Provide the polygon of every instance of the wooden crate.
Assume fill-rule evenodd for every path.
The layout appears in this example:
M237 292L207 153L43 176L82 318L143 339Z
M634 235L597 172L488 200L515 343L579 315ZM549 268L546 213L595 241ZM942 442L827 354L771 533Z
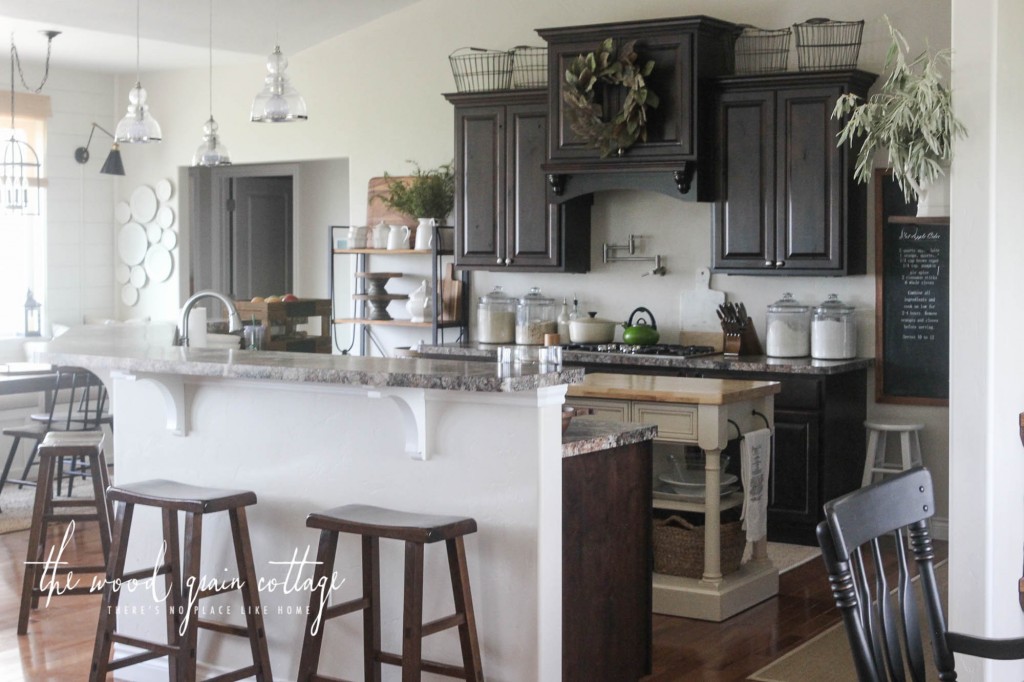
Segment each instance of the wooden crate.
M247 301L236 301L235 305L244 324L250 324L254 321L265 326L267 330L264 337L264 350L323 353L331 353L331 339L330 328L331 304L329 299L302 299L291 302L254 303ZM320 317L320 335L314 335L297 331L298 326L307 323L309 317Z

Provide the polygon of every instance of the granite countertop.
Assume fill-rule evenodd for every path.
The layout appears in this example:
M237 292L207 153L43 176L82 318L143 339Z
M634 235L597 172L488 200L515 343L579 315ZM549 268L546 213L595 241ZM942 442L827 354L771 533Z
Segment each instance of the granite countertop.
M586 454L654 439L657 434L657 425L612 421L590 416L577 416L571 421L562 439L562 458Z
M871 358L856 358L848 360L818 360L810 358L776 358L764 356L727 356L720 354L687 358L623 353L605 353L563 350L563 362L569 364L603 365L608 366L662 367L677 369L817 375L837 374L869 368L875 361ZM492 359L496 357L496 346L487 344L470 344L426 345L420 347L420 353L426 356L446 356L468 359Z
M541 371L537 365L525 365L521 368L500 368L495 361L445 360L414 358L388 358L267 351L251 351L173 346L174 325L155 323L146 325L86 326L73 328L53 341L29 344L28 349L34 360L56 364L82 366L91 370L314 383L369 387L399 387L484 392L514 392L582 381L582 368L567 368L555 371Z

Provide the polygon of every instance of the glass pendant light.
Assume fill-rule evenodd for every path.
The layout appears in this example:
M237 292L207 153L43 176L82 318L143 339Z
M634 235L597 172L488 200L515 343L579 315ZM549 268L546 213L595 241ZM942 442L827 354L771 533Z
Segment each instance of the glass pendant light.
M149 112L146 90L141 86L139 75L140 32L139 28L140 0L137 0L137 57L136 61L137 79L135 84L129 93L129 103L126 114L118 124L115 130L115 142L120 143L148 143L161 141L162 135L159 123L152 116Z
M30 88L26 83L12 34L11 39L10 80L11 84L10 95L10 136L5 145L0 163L0 202L5 212L26 215L39 215L39 179L41 164L33 147L26 141L18 138L24 134L15 129L15 83L14 76L16 63L22 83L26 89L39 94L47 81L52 41L59 33L58 31L43 31L48 40L44 74L38 88Z
M290 83L289 78L286 73L288 62L282 53L279 45L275 45L275 51L269 55L266 63L268 74L265 78L263 90L255 96L251 111L251 122L290 122L307 120L306 102Z
M210 116L203 128L203 140L197 149L192 160L192 166L202 166L209 167L231 165L230 155L226 147L222 143L218 134L218 125L213 116L213 65L212 48L213 40L212 36L213 28L213 0L209 0L210 23L209 34L209 64Z

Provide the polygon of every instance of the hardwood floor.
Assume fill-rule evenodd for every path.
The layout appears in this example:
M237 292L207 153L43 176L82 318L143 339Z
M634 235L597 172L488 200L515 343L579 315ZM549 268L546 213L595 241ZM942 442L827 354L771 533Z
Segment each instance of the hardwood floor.
M822 562L816 559L782 575L779 595L720 624L654 615L653 673L644 682L737 682L840 621L833 604ZM49 606L32 612L28 636L18 637L16 630L28 531L0 535L0 679L4 682L77 682L87 680L99 607L99 596L55 597ZM79 527L63 558L73 563L97 562L101 551L94 523ZM947 557L946 543L935 543L939 559ZM53 542L60 543L61 533L52 532Z

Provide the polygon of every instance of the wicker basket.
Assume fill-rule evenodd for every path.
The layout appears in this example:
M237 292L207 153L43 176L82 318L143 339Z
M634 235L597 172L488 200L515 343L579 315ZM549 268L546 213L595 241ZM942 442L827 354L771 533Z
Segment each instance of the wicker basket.
M513 55L511 51L497 51L474 47L458 48L448 56L458 92L479 92L511 89Z
M701 578L704 571L704 527L695 526L679 516L673 515L666 519L655 521L653 531L654 561L654 572L690 578ZM721 528L721 573L727 575L739 569L744 551L746 540L741 521L722 523Z
M758 74L784 71L787 69L791 32L790 28L771 30L749 26L745 26L735 42L735 74Z
M547 47L516 46L513 50L512 87L516 89L543 88L547 86Z
M856 68L860 49L864 21L834 21L822 18L814 18L795 25L797 51L799 71L839 70Z

